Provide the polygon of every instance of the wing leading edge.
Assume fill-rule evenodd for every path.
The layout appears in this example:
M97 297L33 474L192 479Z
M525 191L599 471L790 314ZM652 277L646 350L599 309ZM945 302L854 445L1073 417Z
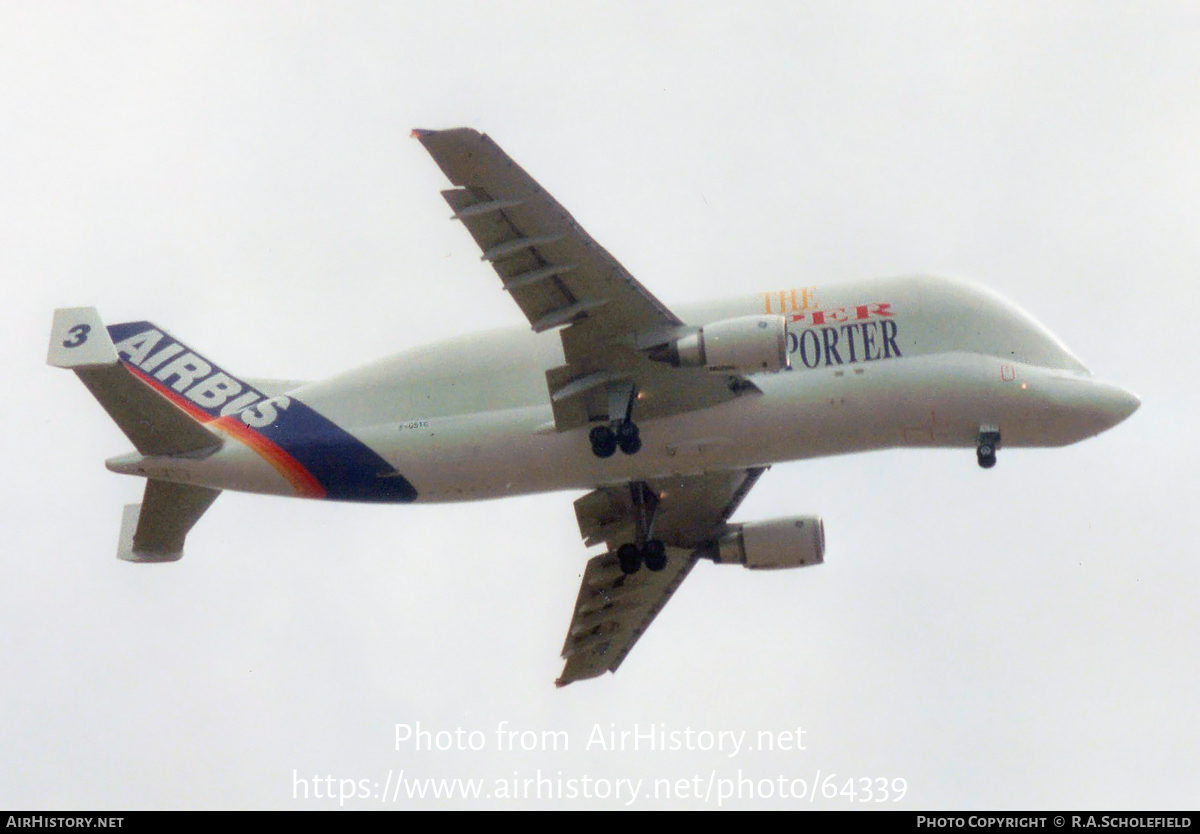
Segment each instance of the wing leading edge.
M546 373L556 427L562 432L610 417L613 390L632 383L640 394L637 418L648 419L713 406L757 388L737 373L714 373L698 368L672 368L646 357L647 350L693 331L642 285L549 194L489 137L467 127L445 130L414 130L414 134L455 187L442 193L457 220L464 225L514 301L537 333L564 326L560 334L567 363Z

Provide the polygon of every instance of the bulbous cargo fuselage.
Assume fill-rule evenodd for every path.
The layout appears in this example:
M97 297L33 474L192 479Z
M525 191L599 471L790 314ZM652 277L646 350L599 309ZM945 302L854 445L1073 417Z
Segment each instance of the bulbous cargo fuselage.
M564 362L559 338L518 328L485 332L412 349L322 381L298 386L284 397L339 430L312 433L306 451L312 459L332 461L363 447L392 466L408 488L370 478L337 498L384 501L446 501L566 489L896 447L976 447L982 427L996 427L1005 447L1060 446L1088 438L1120 422L1138 407L1138 399L1122 389L1099 381L1045 328L1012 303L981 287L924 275L774 290L724 301L675 307L682 320L695 327L753 314L786 317L790 369L750 376L757 389L716 406L640 422L642 449L637 455L598 458L591 453L585 428L561 433L555 428L545 373ZM233 434L216 454L192 461L115 460L113 469L213 487L292 495L300 492L295 479Z

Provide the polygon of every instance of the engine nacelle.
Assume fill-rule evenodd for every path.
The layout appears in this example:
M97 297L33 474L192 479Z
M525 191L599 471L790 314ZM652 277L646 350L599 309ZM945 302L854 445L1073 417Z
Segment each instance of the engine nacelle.
M651 358L669 362L676 366L703 367L713 371L730 371L751 373L780 371L790 367L786 317L774 315L753 315L724 320L705 325L696 332L656 349L650 353Z
M819 516L794 516L738 525L719 540L717 561L721 563L739 563L750 569L774 569L804 567L823 563L825 544L823 522Z

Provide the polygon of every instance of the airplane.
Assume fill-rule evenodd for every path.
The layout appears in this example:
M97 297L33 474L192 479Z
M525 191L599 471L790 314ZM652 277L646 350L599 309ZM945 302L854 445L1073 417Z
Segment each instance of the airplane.
M991 469L1001 448L1058 447L1093 437L1130 417L1141 401L1122 387L1100 381L1051 333L1015 304L976 284L924 275L775 288L707 303L667 307L581 228L571 215L484 133L460 128L412 131L453 185L441 194L531 326L455 338L404 352L317 382L237 378L163 328L145 320L105 326L94 308L59 308L53 318L47 364L73 370L137 450L105 461L110 471L146 478L143 501L124 508L117 557L135 563L179 560L187 533L223 490L343 501L385 503L453 502L563 490L588 490L573 503L584 546L604 545L587 563L562 652L565 663L558 686L615 671L699 560L758 569L800 568L824 563L824 521L812 514L734 523L730 517L767 468L775 463L901 447L974 449L978 466Z

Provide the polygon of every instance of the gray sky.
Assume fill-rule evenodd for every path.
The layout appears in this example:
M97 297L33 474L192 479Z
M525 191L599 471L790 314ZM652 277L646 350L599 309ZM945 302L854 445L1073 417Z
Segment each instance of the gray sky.
M411 777L592 779L724 779L905 778L904 808L1194 808L1200 697L1195 433L1200 192L1200 12L1195 3L323 3L0 4L0 316L13 353L0 406L8 471L0 484L7 542L0 575L0 808L337 807L337 800L293 801L293 774L383 782L390 768ZM94 303L108 322L152 319L240 375L314 378L441 337L523 320L436 194L445 181L408 131L462 125L486 130L648 287L667 303L915 270L974 278L1012 298L1044 322L1099 376L1138 392L1143 408L1111 433L1064 450L1003 450L997 469L980 471L971 452L894 451L774 467L742 506L739 520L813 511L826 519L829 552L821 568L765 574L701 564L616 675L556 690L552 684L585 557L567 493L436 507L359 507L225 494L202 519L177 565L135 566L114 559L122 505L140 500L141 482L106 472L101 462L128 444L75 379L43 365L52 309ZM805 751L587 751L593 725L776 733L803 727ZM482 751L396 751L393 725L485 732ZM516 729L566 731L569 751L498 751L498 722ZM494 802L608 808L618 799ZM640 807L691 807L696 801L641 799ZM807 806L773 797L733 807ZM844 796L808 807L858 807ZM458 805L401 801L382 808Z

